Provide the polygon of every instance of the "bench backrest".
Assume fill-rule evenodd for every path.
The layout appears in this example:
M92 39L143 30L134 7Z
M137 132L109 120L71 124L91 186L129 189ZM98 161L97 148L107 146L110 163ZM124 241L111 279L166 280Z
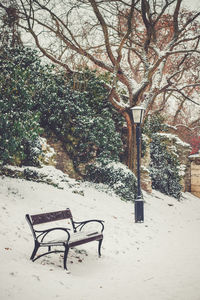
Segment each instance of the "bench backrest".
M61 220L66 219L70 219L74 231L76 231L74 224L73 218L71 213L70 209L67 208L66 210L59 211L47 213L45 213L34 215L30 215L26 214L26 218L28 223L30 227L35 240L37 239L36 232L34 228L34 225L37 225L49 222L52 222Z
M66 219L71 219L72 223L73 222L73 218L70 209L65 209L67 210L53 212L47 213L45 213L34 215L29 216L31 217L32 225L36 225L44 223L56 221Z

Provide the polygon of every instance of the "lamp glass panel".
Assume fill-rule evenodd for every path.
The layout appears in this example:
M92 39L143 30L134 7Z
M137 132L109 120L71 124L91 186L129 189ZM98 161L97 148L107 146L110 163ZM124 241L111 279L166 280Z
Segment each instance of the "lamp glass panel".
M144 109L140 107L136 108L136 107L132 109L133 118L133 122L136 123L141 123L143 118L144 110Z
M138 109L136 110L137 109L133 110L133 118L135 123L140 123L140 118L141 120L140 116L141 118L141 110Z

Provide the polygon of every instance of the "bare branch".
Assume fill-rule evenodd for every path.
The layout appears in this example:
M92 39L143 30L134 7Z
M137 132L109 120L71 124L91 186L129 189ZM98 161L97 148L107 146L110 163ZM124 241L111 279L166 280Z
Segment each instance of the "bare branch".
M109 35L106 23L101 13L100 12L96 3L95 0L89 0L96 16L100 23L104 34L105 42L106 47L108 55L110 59L113 64L114 66L116 61L116 60L113 54L110 46Z
M178 93L182 96L184 96L182 97L189 101L199 106L200 106L200 103L199 103L195 101L189 97L184 93L180 90L173 88L169 88L166 90L171 91Z

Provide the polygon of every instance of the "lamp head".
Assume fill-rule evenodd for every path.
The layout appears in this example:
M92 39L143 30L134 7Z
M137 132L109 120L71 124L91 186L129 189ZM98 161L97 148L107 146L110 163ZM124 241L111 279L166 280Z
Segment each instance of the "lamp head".
M132 110L133 122L135 124L141 124L143 120L145 109L144 107L138 106L134 106L136 107L132 107L131 110Z

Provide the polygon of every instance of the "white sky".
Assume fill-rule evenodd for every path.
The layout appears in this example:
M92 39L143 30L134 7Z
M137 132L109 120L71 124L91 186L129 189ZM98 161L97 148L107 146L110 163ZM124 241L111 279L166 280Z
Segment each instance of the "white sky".
M190 9L196 9L200 10L200 1L198 0L184 0L183 2L186 7Z

